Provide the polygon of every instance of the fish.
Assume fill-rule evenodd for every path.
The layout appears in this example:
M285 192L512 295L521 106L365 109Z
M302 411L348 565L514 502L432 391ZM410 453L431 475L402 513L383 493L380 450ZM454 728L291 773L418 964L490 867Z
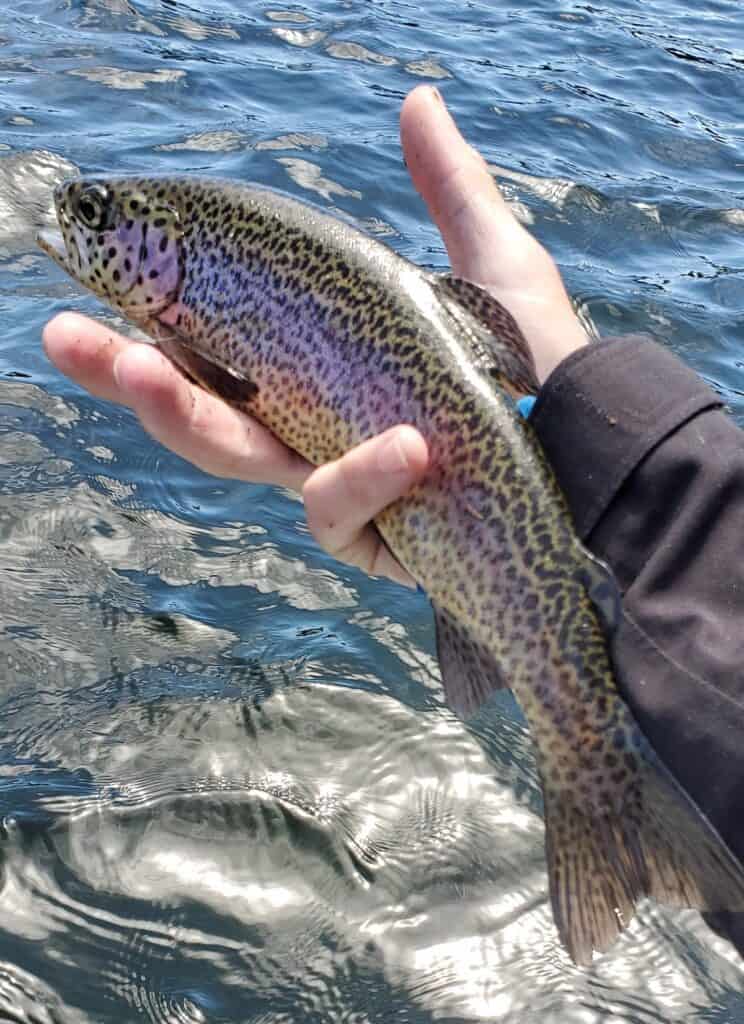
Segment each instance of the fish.
M316 466L337 458L361 442L401 422L416 426L427 442L430 462L422 480L375 518L382 539L431 600L444 693L449 706L462 717L472 716L498 688L511 687L525 713L536 754L543 794L548 887L557 934L574 963L585 966L610 948L644 899L709 911L744 909L744 869L714 827L668 771L644 735L624 699L610 644L624 611L613 575L577 538L569 508L531 425L515 410L515 398L539 390L530 349L510 312L475 282L421 268L338 217L270 188L193 176L78 177L58 185L53 195L58 228L39 235L40 247L71 276L149 336L186 377L263 423L283 442Z

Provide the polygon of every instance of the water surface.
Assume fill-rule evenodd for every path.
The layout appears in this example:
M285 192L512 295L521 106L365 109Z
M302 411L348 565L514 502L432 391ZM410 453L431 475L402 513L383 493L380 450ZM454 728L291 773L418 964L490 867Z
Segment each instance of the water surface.
M529 742L512 700L503 695L467 728L442 707L428 604L418 596L336 564L311 543L298 500L287 492L210 479L144 437L131 414L89 397L47 365L38 340L43 323L62 308L107 316L34 248L34 231L49 218L51 185L79 168L84 171L201 171L270 184L353 218L419 264L444 268L447 256L407 178L396 134L400 102L417 82L437 83L474 144L483 151L520 215L553 252L581 309L604 333L648 329L697 368L743 421L744 39L739 2L468 2L187 3L176 0L21 0L0 14L0 304L4 323L0 364L0 1020L25 1022L350 1022L502 1021L548 1023L744 1022L741 963L695 914L644 906L637 922L591 971L575 971L557 944L547 901L540 800Z

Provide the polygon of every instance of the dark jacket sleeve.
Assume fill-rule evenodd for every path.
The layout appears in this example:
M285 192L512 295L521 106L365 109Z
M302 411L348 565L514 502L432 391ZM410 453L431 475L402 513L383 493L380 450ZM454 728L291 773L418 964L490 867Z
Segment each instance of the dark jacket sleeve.
M744 437L713 391L673 355L645 336L631 336L592 345L566 359L546 381L530 417L572 508L578 532L588 547L612 567L623 593L624 617L612 645L621 688L648 739L738 856L744 860Z

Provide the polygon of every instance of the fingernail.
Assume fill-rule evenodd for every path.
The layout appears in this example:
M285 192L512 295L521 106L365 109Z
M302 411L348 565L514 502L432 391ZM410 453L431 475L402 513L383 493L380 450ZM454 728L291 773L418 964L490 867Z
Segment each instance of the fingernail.
M112 374L117 387L123 396L132 396L131 367L128 375L125 365L122 362L123 358L129 352L121 352L115 358L112 364Z
M441 104L444 105L443 97L437 87L431 86L430 88L432 96Z
M119 365L121 357L121 353L116 356L112 364L112 374L117 387L122 388L122 382L120 378Z
M379 469L387 473L403 473L409 471L409 461L399 433L395 432L384 444L378 453L377 462Z

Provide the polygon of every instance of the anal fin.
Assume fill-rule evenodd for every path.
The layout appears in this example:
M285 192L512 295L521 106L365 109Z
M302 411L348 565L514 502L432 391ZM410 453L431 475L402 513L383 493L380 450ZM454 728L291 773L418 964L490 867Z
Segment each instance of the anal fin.
M433 605L436 632L437 652L447 704L458 714L464 717L471 715L484 703L493 692L508 685L504 679L501 670L491 652L475 638L446 611Z

